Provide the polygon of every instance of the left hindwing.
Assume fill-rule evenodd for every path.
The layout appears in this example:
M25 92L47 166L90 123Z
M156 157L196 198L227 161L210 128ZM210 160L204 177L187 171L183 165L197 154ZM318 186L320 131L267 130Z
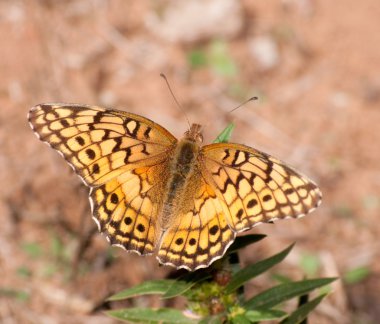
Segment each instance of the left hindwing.
M301 217L315 209L321 203L321 193L316 184L304 176L298 173L281 161L273 157L249 147L243 145L230 143L220 143L203 146L200 155L203 175L214 188L217 195L228 206L229 212L228 223L232 229L239 232L250 228L259 223L289 217Z

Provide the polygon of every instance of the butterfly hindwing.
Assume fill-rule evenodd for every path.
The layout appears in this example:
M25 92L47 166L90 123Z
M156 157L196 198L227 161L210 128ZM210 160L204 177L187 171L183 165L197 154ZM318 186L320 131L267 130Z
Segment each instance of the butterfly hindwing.
M31 109L28 117L32 128L39 138L58 151L68 162L87 185L96 186L103 184L119 175L126 170L131 169L140 164L148 165L155 164L160 155L165 156L173 147L177 141L175 137L163 128L150 120L137 115L116 110L106 109L102 107L64 104L41 104Z
M311 181L277 159L261 152L243 145L230 143L205 145L201 150L203 165L202 170L209 183L213 185L220 199L226 203L230 212L228 219L231 228L238 232L248 229L259 223L290 217L301 217L315 209L321 202L321 193L318 187Z
M185 190L187 199L177 207L177 216L163 235L158 253L158 260L163 264L168 264L180 268L184 268L192 271L196 269L206 267L215 260L221 258L230 244L232 243L235 237L235 233L230 229L227 223L227 207L222 205L225 203L217 197L213 188L205 182L200 171L196 170L190 179Z
M168 172L167 159L155 165L147 167L140 167L133 170L126 171L112 180L98 187L92 189L90 196L93 208L93 216L99 227L100 231L105 233L111 244L120 246L129 251L133 251L143 255L150 254L154 252L161 230L158 226L158 217L163 204L163 197L162 193L165 191L168 177Z

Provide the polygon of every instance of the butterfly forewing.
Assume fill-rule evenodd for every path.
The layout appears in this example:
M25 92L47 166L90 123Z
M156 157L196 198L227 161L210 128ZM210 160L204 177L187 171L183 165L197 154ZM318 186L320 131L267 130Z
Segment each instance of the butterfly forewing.
M250 228L260 223L288 217L301 217L315 209L321 203L321 193L319 189L314 183L279 160L266 154L243 145L230 143L221 143L204 146L201 151L202 169L204 176L215 189L218 196L228 207L229 213L228 222L232 229L239 232Z
M157 159L166 155L177 142L176 138L163 128L151 121L140 116L116 110L112 110L94 106L87 106L63 104L43 104L32 108L29 114L29 121L33 129L40 139L56 149L70 164L87 185L94 186L103 184L119 175L127 169L132 169L137 165L157 164Z

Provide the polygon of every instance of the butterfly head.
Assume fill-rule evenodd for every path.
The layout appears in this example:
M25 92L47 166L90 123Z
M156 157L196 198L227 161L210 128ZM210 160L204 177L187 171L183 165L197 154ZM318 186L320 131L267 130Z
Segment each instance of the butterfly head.
M190 130L186 131L184 137L189 140L197 143L200 144L203 142L202 127L200 124L192 124L190 128Z

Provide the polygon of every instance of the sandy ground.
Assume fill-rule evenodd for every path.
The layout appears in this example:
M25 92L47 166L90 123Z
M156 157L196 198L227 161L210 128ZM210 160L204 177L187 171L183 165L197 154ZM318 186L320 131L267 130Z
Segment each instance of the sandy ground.
M0 318L2 323L115 323L102 314L102 310L121 306L159 304L158 300L142 299L124 304L104 304L103 300L112 293L145 280L165 277L169 269L158 266L154 258L144 258L110 247L103 236L94 232L95 225L91 219L86 189L61 157L37 140L28 126L26 115L30 107L43 102L73 102L109 106L140 114L154 120L179 137L188 127L184 114L177 109L159 73L166 73L190 121L206 124L205 141L210 142L230 120L238 126L232 141L249 145L285 160L315 180L323 190L324 200L321 208L306 218L257 227L253 232L269 234L268 238L241 254L244 264L267 257L296 240L297 246L283 264L272 271L298 279L308 276L346 276L354 272L364 274L351 281L340 281L333 286L333 293L321 304L311 318L311 323L377 323L380 316L380 224L380 148L380 81L378 64L380 56L380 37L379 28L380 4L378 0L315 1L311 0L224 1L139 1L103 0L51 1L1 0L0 5L0 136ZM270 275L258 277L252 285L253 289L263 289L275 284ZM232 114L226 113L252 95L258 95L261 100L246 105Z

